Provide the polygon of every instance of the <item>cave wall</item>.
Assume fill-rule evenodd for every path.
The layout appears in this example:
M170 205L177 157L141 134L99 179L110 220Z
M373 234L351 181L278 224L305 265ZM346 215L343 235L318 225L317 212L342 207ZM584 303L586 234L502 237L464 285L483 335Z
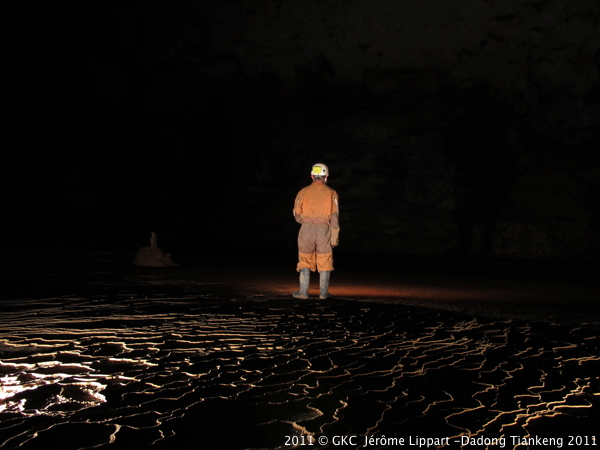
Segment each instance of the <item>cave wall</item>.
M16 149L9 162L26 170L7 174L16 229L33 231L44 227L54 233L128 235L157 231L179 243L203 243L208 235L233 245L294 247L297 227L290 213L295 192L309 182L308 173L313 162L325 162L331 169L330 185L340 193L342 220L341 247L350 250L432 255L449 253L520 257L590 257L599 250L600 132L600 7L597 2L547 0L398 2L393 0L279 1L180 1L108 2L97 6L75 2L48 2L37 11L36 45L24 44L28 30L15 21L9 30L17 44L8 52L6 104L12 110L10 145ZM32 163L24 148L50 148Z

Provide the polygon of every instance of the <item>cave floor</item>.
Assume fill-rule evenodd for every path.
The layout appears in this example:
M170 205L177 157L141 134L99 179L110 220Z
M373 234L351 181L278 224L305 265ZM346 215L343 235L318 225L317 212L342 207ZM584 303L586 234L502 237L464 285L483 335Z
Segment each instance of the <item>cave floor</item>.
M485 439L506 439L506 448L515 448L529 437L570 440L574 435L591 443L600 413L599 287L593 278L594 267L467 259L456 261L336 252L336 270L332 276L333 300L318 300L318 277L313 275L309 300L295 300L289 294L298 287L294 252L279 252L172 252L180 267L156 268L131 266L135 250L123 247L106 249L90 246L27 248L10 257L2 272L3 298L0 304L0 445L4 448L45 448L60 440L62 448L195 448L208 441L218 442L220 448L298 448L306 446L337 448L335 436L346 436L353 449L372 439L367 448L395 448L403 438L405 447L423 448L428 438L432 448L459 448L465 436L480 440L485 449Z

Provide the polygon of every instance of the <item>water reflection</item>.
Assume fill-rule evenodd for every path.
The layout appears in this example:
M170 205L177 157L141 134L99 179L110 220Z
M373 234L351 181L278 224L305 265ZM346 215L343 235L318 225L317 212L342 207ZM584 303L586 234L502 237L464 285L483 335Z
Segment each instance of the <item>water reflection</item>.
M504 321L485 321L401 306L277 301L239 303L224 300L222 305L203 306L202 299L195 297L141 299L130 295L116 300L102 297L33 300L0 316L0 377L0 438L6 447L50 445L59 433L71 433L74 448L107 444L126 447L151 445L170 448L197 443L199 435L221 433L224 448L285 447L285 435L372 435L401 436L410 434L445 436L527 436L531 431L555 432L576 418L581 425L599 419L597 370L600 361L597 335L591 331Z

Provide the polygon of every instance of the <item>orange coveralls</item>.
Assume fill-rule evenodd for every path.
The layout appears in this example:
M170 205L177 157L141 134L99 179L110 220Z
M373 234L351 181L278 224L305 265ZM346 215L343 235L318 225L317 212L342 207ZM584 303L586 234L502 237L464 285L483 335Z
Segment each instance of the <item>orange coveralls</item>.
M302 224L298 237L299 261L297 267L297 271L304 268L320 272L334 270L331 240L331 230L339 231L339 219L338 196L337 192L322 182L313 182L312 184L304 188L297 194L293 211L296 221Z

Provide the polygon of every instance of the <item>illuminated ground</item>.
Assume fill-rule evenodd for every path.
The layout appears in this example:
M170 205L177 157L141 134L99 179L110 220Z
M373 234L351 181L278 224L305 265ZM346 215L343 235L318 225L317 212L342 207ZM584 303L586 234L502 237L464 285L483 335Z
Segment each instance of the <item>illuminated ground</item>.
M396 438L451 438L449 448L460 448L453 440L464 436L508 439L505 449L517 447L509 436L566 438L570 435L593 436L600 416L600 387L597 374L600 368L599 315L595 301L600 293L583 270L541 266L435 262L413 259L386 261L340 253L332 283L333 301L319 301L315 295L307 301L289 297L298 282L285 253L268 255L245 268L242 255L222 257L189 252L177 269L132 268L126 251L82 251L73 249L41 258L35 263L3 271L5 297L0 306L0 448L46 448L60 441L60 449L101 447L120 448L285 448L293 436L315 439L326 438L342 435ZM387 441L366 448L394 448Z

